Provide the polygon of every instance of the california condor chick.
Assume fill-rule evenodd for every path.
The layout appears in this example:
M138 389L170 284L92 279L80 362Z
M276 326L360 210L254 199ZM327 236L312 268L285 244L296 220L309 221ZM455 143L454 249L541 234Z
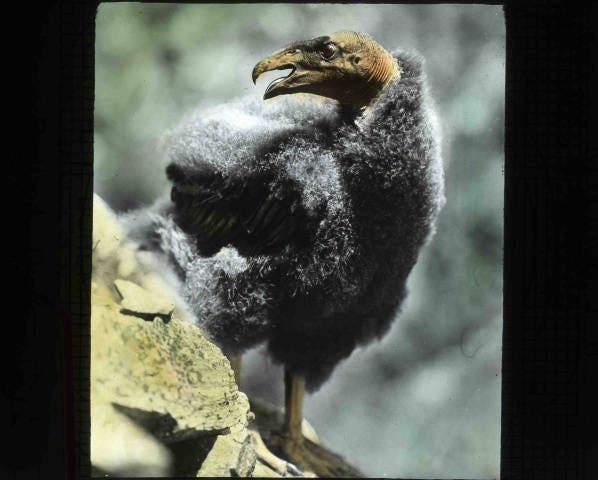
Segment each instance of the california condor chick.
M293 378L303 378L308 391L317 389L330 375L337 364L359 346L383 335L396 317L406 293L406 282L420 251L433 232L435 220L444 202L442 164L439 149L439 137L420 57L400 50L391 55L365 33L342 32L292 44L259 62L252 71L253 81L269 70L290 69L292 73L271 83L264 95L267 102L252 97L193 114L171 132L166 143L168 159L167 175L172 183L171 198L143 215L131 215L130 233L149 249L161 252L180 277L180 288L201 327L229 354L238 353L265 341L274 360L281 363Z

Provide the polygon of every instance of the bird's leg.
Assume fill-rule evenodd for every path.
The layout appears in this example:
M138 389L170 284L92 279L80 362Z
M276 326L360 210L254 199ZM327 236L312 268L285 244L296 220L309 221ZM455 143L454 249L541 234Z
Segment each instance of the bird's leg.
M300 376L294 375L285 369L285 411L281 450L302 472L304 476L321 477L360 477L364 476L348 465L340 457L321 446L313 428L303 418L302 410L305 391L305 379Z
M284 373L285 391L285 421L284 425L285 433L285 451L291 456L300 450L303 440L302 430L303 416L302 412L305 387L305 383L303 377L291 374L286 368Z
M238 353L228 354L227 356L231 365L234 375L235 380L239 389L241 386L241 372L242 358L242 354Z
M303 474L296 466L273 454L264 443L258 430L254 427L249 427L250 436L252 437L257 458L263 463L269 466L281 476L303 476ZM236 353L227 353L227 357L231 365L237 385L240 390L241 384L241 376L242 354Z

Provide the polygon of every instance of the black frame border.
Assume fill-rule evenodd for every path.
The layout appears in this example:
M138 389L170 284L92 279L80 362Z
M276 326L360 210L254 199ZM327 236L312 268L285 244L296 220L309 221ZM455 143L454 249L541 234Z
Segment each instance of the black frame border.
M501 479L592 478L598 453L596 438L598 396L593 393L594 366L598 357L598 268L598 218L597 96L597 8L563 1L514 1L505 3L507 76L506 83L505 174L504 310ZM18 133L24 133L25 141L6 139L9 195L7 233L11 251L7 251L9 289L26 298L16 301L11 292L5 302L10 308L5 317L15 331L3 337L12 349L3 349L7 374L1 385L1 399L9 418L8 441L12 444L3 467L12 478L89 478L89 337L93 154L94 45L96 1L48 1L34 8L27 3L18 14L6 15L27 27L6 42L9 87L7 99L15 102L16 110L5 117ZM23 48L22 39L33 40L31 49Z

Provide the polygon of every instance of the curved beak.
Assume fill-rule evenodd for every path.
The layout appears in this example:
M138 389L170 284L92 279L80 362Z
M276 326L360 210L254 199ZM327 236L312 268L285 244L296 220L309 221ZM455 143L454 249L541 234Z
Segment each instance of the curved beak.
M261 75L269 71L280 69L291 68L286 61L284 53L284 50L279 50L257 63L254 67L252 73L252 79L254 84Z
M272 98L278 95L296 92L301 83L298 81L302 75L297 73L298 67L297 61L299 60L300 52L289 54L287 49L283 49L275 52L255 65L252 72L252 79L255 85L258 78L263 74L270 71L276 70L293 69L287 76L276 79L268 85L263 98L266 99Z

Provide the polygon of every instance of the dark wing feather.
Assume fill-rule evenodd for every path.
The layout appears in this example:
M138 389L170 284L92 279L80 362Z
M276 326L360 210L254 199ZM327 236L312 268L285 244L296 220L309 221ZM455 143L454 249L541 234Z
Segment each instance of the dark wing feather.
M223 246L230 245L235 246L241 255L247 256L278 253L288 246L299 248L305 244L310 224L306 211L300 204L300 198L294 185L290 184L277 186L276 193L270 189L271 180L264 175L258 175L242 179L226 177L219 173L204 174L191 180L176 174L169 175L173 183L171 198L174 204L174 220L183 231L194 236L198 250L203 256L209 256L218 252ZM171 166L171 172L177 167Z

